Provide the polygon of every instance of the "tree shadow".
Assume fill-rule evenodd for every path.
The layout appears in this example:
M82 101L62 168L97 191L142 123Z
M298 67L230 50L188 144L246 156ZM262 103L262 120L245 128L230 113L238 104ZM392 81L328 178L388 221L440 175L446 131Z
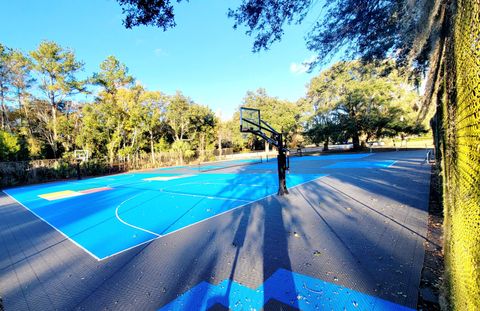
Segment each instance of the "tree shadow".
M82 308L87 309L118 306L134 309L161 307L200 283L205 281L214 284L226 279L243 283L252 288L266 281L280 268L298 272L305 267L298 267L299 256L311 256L304 261L319 260L304 270L306 274L331 282L324 273L328 271L320 257L314 257L313 251L326 244L341 250L329 255L337 265L346 265L354 274L349 278L362 284L357 285L340 280L338 284L364 290L370 294L376 294L370 286L391 275L406 261L399 254L405 244L398 243L399 250L385 245L373 234L367 232L375 226L396 227L395 232L384 233L397 239L424 239L423 234L388 213L334 185L339 191L322 184L320 180L300 186L316 213L304 202L297 202L298 191L293 191L291 196L284 198L272 196L210 220L190 227L100 262L77 250L69 256L60 253L62 245L71 243L60 238L57 233L46 233L50 228L40 221L31 221L34 216L27 217L24 224L13 228L14 234L19 235L38 226L42 227L37 236L16 241L23 246L12 250L19 255L32 245L45 238L44 247L38 246L38 251L6 268L11 273L12 266L22 272L32 266L41 268L47 258L56 256L49 271L37 270L38 276L43 283L35 282L33 273L30 279L25 279L24 283L32 293L37 293L43 285L47 289L63 286L69 288L69 296L51 295L58 309ZM387 191L391 187L382 183L381 179L388 171L379 170L374 174L338 171L334 177L339 182L356 187L362 187L375 194L411 205L409 187L400 183L393 194ZM272 302L272 298L282 290L284 295L294 297L297 290L294 279L290 276L281 287L267 282L263 289L264 308L278 309L279 305ZM231 304L233 287L230 282L225 295L216 297L205 297L213 308L217 298L227 305ZM357 212L329 206L330 202L350 202L359 208ZM243 257L254 258L263 268L258 273L248 269L250 263ZM397 170L403 176L397 180L409 180L415 176L417 170ZM11 296L21 288L9 288L5 296L9 306ZM371 228L360 228L365 222L362 217L375 219ZM294 243L303 243L308 250L299 253ZM305 172L327 172L323 169L303 167ZM294 308L299 308L298 302L294 298L287 303ZM364 262L372 261L379 266L357 264L358 260ZM393 290L397 284L390 283L380 285ZM301 238L292 237L294 229ZM54 242L49 235L58 235ZM189 306L196 306L195 301L191 301ZM8 211L9 219L15 214ZM89 207L84 213L93 212ZM377 256L385 256L381 261ZM399 197L404 192L407 196ZM388 260L388 265L381 263ZM328 200L326 204L318 205ZM20 217L27 212L14 217Z

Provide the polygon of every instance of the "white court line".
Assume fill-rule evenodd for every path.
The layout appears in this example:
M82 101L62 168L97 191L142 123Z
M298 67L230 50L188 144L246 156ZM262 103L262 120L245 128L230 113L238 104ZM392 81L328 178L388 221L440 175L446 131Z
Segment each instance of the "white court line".
M396 159L395 161L388 166L386 167L389 168L398 162L397 161Z
M231 183L223 182L224 183L208 182L202 182L196 183L193 182L189 183L183 183L186 184L194 184L211 185L231 185ZM265 187L265 185L255 184L250 184L236 183L235 186L239 186L256 187ZM183 185L182 183L181 185Z
M119 214L118 212L120 207L125 203L142 194L143 193L139 193L125 200L118 205L117 206L115 210L115 215L118 220L122 223L128 226L138 230L143 231L150 234L160 237L161 235L158 234L149 230L136 226L127 222L120 218Z
M132 246L102 258L99 258L84 247L72 239L54 226L31 210L6 192L2 191L8 196L54 229L67 239L72 242L87 253L98 261L102 261L125 252L142 245L153 241L160 238L173 234L177 232L210 220L228 213L234 212L236 210L246 206L265 199L272 196L276 195L276 193L270 194L256 200L250 201L245 201L245 203L236 207L223 212L201 220L178 229L167 233L163 235L160 235L143 228L132 225L125 222L121 219L117 217L117 219L126 225L145 232L155 235L155 237ZM289 189L293 189L297 187L301 186L307 183L315 181L328 176L327 174L314 179L304 182L289 188ZM131 197L120 204L120 205L133 198ZM118 215L118 207L117 205L116 216ZM138 194L133 197L139 196Z
M179 183L162 188L159 189L162 191L166 190L164 189L179 187L177 186L192 185L225 185L232 186L233 183L225 182L204 182L198 181L196 182L191 182ZM262 188L269 185L250 184L236 183L233 186L238 186L255 187L262 187ZM227 179L223 179L227 181L229 180Z
M4 191L1 191L4 193L9 197L25 208L27 210L50 226L58 232L67 239L76 245L98 261L103 260L98 257L92 253L84 247L71 238L51 224L43 218L41 217L26 206L16 199Z
M190 227L197 225L201 223L234 211L238 209L242 208L248 205L265 199L272 196L276 195L276 193L272 193L256 200L254 200L236 207L218 214L212 216L186 226L151 239L130 247L128 248L112 254L99 260L104 260L122 253L142 245L175 233ZM330 176L327 174L319 177L299 184L289 188L289 189L293 189L302 185Z
M147 182L154 181L169 181L183 178L187 178L196 176L198 175L187 174L186 175L182 175L164 176L158 176L147 178L141 179L144 181L149 181Z
M238 199L232 198L225 198L221 197L204 195L190 194L178 192L170 191L166 191L163 189L158 190L163 193L171 194L175 195L192 197L196 197L210 199L214 199L230 201L250 202L253 202L249 200Z

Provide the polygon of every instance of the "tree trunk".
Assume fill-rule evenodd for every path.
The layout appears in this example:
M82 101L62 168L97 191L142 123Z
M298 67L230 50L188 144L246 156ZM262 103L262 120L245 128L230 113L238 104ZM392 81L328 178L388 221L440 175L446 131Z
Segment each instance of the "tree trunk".
M7 121L7 116L5 102L3 88L0 84L0 89L1 107L2 112L1 115L1 126L2 130L5 130Z
M360 141L358 133L354 133L352 137L353 147L354 150L359 150L360 148Z
M29 135L32 136L32 128L29 113L28 108L26 103L24 104L22 100L22 94L20 90L18 90L18 95L17 93L18 99L19 109L22 110L23 110L24 116L23 115L24 120L24 124L26 124Z
M152 164L155 164L155 153L154 148L153 133L154 132L150 131L150 140L151 152L151 156Z
M201 134L200 139L200 154L202 162L204 159L205 161L205 155L206 143L205 134Z
M54 97L51 98L52 112L53 132L53 138L52 149L54 156L54 158L57 158L57 143L58 139L57 126L57 120L56 116L57 112L57 108Z
M184 151L180 150L179 155L179 159L180 163L178 164L183 165L184 162L183 157L183 152Z
M330 149L328 148L329 142L329 138L327 137L324 142L323 151L327 151Z

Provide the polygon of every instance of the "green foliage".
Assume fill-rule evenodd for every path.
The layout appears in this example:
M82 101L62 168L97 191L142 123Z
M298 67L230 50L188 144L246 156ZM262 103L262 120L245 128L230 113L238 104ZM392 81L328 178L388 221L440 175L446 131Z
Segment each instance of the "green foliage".
M166 121L170 128L171 133L175 140L176 141L185 139L190 131L192 126L190 117L189 112L193 104L190 98L184 96L181 92L177 92L176 94L167 98L168 102L165 115Z
M33 68L40 79L40 83L39 87L45 94L50 101L52 105L62 108L61 105L64 99L78 92L84 91L84 81L80 81L76 79L75 74L79 71L83 69L84 64L75 59L75 55L71 50L66 50L53 41L43 41L36 50L29 53L33 59Z
M26 94L26 88L29 87L33 79L29 76L31 67L31 62L21 52L10 49L0 44L0 123L2 130L11 129L11 121L15 119L10 116L12 112L9 106L16 105L22 107L24 98Z
M275 97L270 97L267 93L265 89L259 89L255 92L248 91L244 99L244 107L256 108L261 110L261 119L265 121L277 131L283 133L287 142L291 142L293 137L300 129L300 125L299 121L301 113L300 108L297 104L282 100ZM256 139L251 136L250 140Z
M315 121L305 133L312 143L318 145L322 143L324 144L324 151L328 151L328 144L332 142L334 143L343 142L345 141L344 132L342 125L335 114L331 113L327 113L321 114L322 113L316 115L314 119Z
M86 81L78 81L75 75L83 68L83 63L76 60L75 55L72 51L66 50L54 42L48 41L43 41L36 50L29 53L33 59L33 69L40 81L39 87L46 97L50 106L50 115L43 113L45 126L43 133L45 139L51 147L55 158L58 152L59 130L58 112L63 112L68 113L72 104L68 100L69 97L75 94L86 91L85 86Z
M155 143L154 148L155 151L160 152L164 152L169 150L170 149L170 145L163 136L159 141Z
M117 59L113 56L108 56L100 65L101 72L95 73L92 78L92 83L101 86L107 93L114 94L120 88L131 86L134 81L133 77L128 75L128 68Z
M7 99L14 98L18 103L15 109L5 110L9 115L6 124L19 139L19 144L22 150L15 153L15 158L44 158L59 157L70 161L75 148L89 150L90 158L106 162L110 168L117 162L129 163L136 167L148 158L152 165L159 161L172 162L176 161L185 162L194 159L204 160L212 157L213 150L223 148L241 151L245 149L261 149L266 147L263 141L251 135L245 136L238 131L238 111L233 120L222 121L206 106L199 105L179 91L171 96L157 91L150 91L138 84L128 72L127 66L111 55L101 63L99 70L88 82L97 86L94 102L80 104L71 100L76 93L85 91L86 82L77 80L76 76L83 67L82 63L76 60L73 52L65 49L53 42L41 42L37 50L30 52L32 59L22 53L2 47L4 58L10 69L5 90L9 90ZM394 135L401 131L409 133L414 126L411 115L405 111L416 98L412 92L403 86L400 76L393 66L379 63L360 65L359 61L337 65L321 74L320 78L312 80L308 96L295 103L269 96L264 88L247 92L244 99L244 106L259 108L263 119L278 131L282 132L290 149L304 144L303 132L315 143L345 140L347 136L363 135L367 140L382 136ZM37 97L38 92L29 93L32 87L39 87L44 97ZM354 119L348 116L353 111L357 111ZM17 90L15 97L10 90Z
M170 1L171 0L155 1L121 0L117 0L122 7L122 12L127 14L124 21L124 25L128 28L132 28L133 26L144 25L152 25L166 30L175 26L173 8ZM177 2L181 2L181 0L177 0Z
M16 159L16 155L19 150L20 152L20 146L19 141L17 136L8 132L0 130L0 161L11 161Z
M171 147L172 151L176 152L179 156L180 163L178 164L183 164L185 160L187 160L191 158L195 155L195 153L191 148L190 144L188 142L181 140L176 140L172 145Z
M394 61L386 61L382 63L363 63L358 61L336 63L329 69L312 79L308 91L307 100L313 107L308 127L309 137L314 138L314 142L318 143L318 139L327 140L340 134L338 129L344 129L344 137L351 137L355 148L360 148L360 136L364 137L365 143L372 139L378 139L388 136L394 136L402 133L411 134L418 133L422 128L415 125L414 110L418 97L413 90L412 86L408 85L395 69Z

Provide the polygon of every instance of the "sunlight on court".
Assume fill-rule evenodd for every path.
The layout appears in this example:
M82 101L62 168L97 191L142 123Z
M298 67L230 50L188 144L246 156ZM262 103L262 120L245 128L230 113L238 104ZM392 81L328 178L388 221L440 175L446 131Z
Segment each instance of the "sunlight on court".
M16 188L4 191L9 195L97 259L103 259L141 244L261 199L276 193L278 188L277 178L275 174L176 174L135 173L110 176L105 177ZM291 187L322 177L322 174L290 174L287 181Z
M193 225L272 195L276 194L279 188L275 160L267 162L254 159L225 161L196 166L171 167L168 171L161 169L143 172L115 175L76 181L60 182L9 189L4 191L25 207L94 257L100 260L147 242ZM291 158L292 165L303 169L301 174L292 172L287 175L287 186L291 188L324 176L329 173L329 169L356 168L388 168L396 162L388 160L372 161L365 160L370 154L346 154L342 155L310 156ZM231 166L235 167L233 171L222 170Z

